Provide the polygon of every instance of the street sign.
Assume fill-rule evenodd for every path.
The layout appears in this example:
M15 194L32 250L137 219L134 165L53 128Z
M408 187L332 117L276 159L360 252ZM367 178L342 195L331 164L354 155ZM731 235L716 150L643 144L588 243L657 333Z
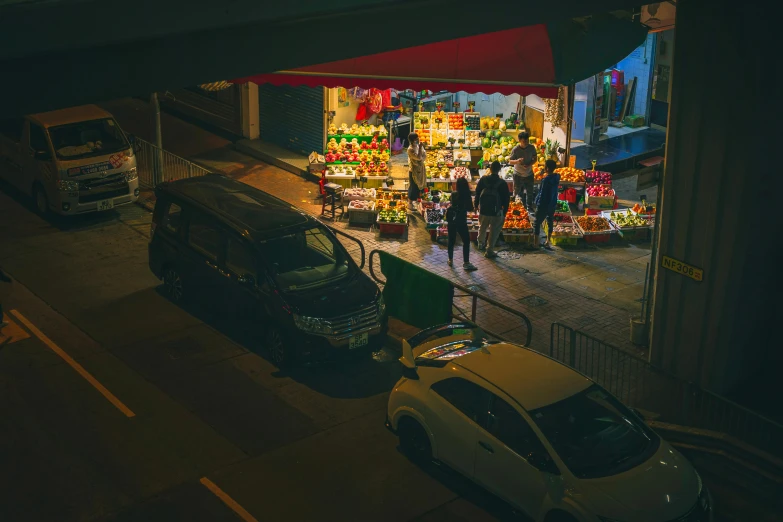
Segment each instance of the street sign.
M692 266L667 256L662 256L662 267L690 278L698 282L703 281L703 270Z

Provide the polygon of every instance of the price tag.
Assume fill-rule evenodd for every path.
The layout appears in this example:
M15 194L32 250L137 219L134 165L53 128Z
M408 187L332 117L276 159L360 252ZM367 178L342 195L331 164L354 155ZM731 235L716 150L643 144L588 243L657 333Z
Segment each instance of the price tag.
M442 119L440 118L435 118L435 123L440 124L442 123Z
M517 216L522 216L521 211L517 210L513 210L515 211L512 211L512 215Z
M445 143L443 142L438 142L438 145L440 148L444 148L445 147Z

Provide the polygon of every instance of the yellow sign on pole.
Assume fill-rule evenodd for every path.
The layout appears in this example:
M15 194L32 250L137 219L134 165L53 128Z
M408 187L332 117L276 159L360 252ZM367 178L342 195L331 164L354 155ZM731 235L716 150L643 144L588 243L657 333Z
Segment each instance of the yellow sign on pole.
M571 168L575 168L576 158L576 156L574 155L570 155L569 158L569 167Z
M667 256L663 256L662 261L662 267L681 274L694 280L700 282L703 280L703 270L692 266Z

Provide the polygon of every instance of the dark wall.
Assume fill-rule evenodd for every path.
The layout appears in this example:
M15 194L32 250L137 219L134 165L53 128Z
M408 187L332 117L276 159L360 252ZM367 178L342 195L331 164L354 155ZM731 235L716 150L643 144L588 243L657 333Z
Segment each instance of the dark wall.
M665 169L660 210L661 224L652 331L651 361L718 393L729 393L780 357L780 281L781 250L779 241L770 237L769 228L778 228L779 217L775 215L780 174L778 158L765 152L779 147L780 125L771 114L778 85L771 76L779 76L777 54L780 32L756 2L720 3L720 9L711 8L704 2L685 0L678 3ZM664 254L705 270L702 283L659 267Z

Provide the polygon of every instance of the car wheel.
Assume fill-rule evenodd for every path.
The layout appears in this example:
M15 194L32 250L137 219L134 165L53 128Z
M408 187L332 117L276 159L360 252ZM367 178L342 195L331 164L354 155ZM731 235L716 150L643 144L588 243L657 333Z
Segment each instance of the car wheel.
M170 299L175 302L180 302L184 295L184 288L181 276L175 268L168 267L164 272L163 281L165 292Z
M40 185L36 184L33 190L33 200L35 207L36 211L42 216L46 216L49 212L49 205L48 198L44 189Z
M429 438L423 427L416 421L408 417L401 419L398 431L399 435L400 445L404 453L413 461L422 464L426 464L432 462L432 450Z
M286 368L291 366L293 362L293 353L282 332L278 329L273 327L269 327L266 332L265 339L265 348L272 362L279 368Z

